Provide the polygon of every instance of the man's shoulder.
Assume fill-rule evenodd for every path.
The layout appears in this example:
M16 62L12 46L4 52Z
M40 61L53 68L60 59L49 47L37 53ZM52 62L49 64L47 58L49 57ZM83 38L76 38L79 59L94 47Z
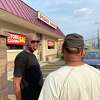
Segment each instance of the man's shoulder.
M21 51L21 52L17 54L16 58L18 59L19 58L23 58L24 59L28 57L28 55L25 51Z
M25 52L24 50L20 52L16 55L18 56L27 55L26 51Z
M86 64L86 67L90 70L97 73L100 73L100 70L96 68L93 66Z
M58 69L55 71L52 72L47 76L50 77L58 79L61 78L59 79L66 77L68 73L69 73L71 69L66 66L62 66L62 67Z

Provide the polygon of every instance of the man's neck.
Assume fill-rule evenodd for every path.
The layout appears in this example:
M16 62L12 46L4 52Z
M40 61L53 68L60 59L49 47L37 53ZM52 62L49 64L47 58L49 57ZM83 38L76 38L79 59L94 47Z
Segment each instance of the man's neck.
M84 62L79 62L81 61L77 62L79 61L75 62L66 62L66 65L69 66L77 67L78 66L84 65Z
M29 50L29 49L25 49L25 51L29 53L34 53Z

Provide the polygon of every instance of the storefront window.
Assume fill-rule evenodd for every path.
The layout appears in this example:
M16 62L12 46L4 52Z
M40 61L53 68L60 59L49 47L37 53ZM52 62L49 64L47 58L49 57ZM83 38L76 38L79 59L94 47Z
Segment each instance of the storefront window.
M53 40L48 40L48 49L55 49L55 41Z
M8 32L7 43L7 49L22 49L24 44L25 44L25 41L26 37L24 35L15 33Z

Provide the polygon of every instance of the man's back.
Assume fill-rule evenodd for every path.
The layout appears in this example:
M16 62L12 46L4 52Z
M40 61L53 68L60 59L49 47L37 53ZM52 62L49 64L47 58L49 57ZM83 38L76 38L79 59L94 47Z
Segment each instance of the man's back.
M89 66L85 64L86 65L79 68L75 68L71 69L70 76L69 74L68 79L65 79L65 84L64 82L61 92L62 90L61 95L61 96L60 100L100 100L100 72L96 70L92 67ZM67 95L67 99L66 96L66 94ZM67 94L66 93L67 90Z
M77 67L65 66L50 74L47 78L46 82L43 84L47 87L45 88L44 86L40 96L39 100L43 100L44 97L44 100L48 99L49 100L100 100L100 72L96 69L86 64L82 65ZM48 91L49 95L44 94L47 89Z

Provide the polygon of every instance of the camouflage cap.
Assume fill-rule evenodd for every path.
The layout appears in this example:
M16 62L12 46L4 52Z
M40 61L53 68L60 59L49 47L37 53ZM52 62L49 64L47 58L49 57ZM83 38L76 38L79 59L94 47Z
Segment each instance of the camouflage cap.
M73 34L69 34L65 37L63 45L64 48L84 48L84 40L82 36L76 33L71 33Z

